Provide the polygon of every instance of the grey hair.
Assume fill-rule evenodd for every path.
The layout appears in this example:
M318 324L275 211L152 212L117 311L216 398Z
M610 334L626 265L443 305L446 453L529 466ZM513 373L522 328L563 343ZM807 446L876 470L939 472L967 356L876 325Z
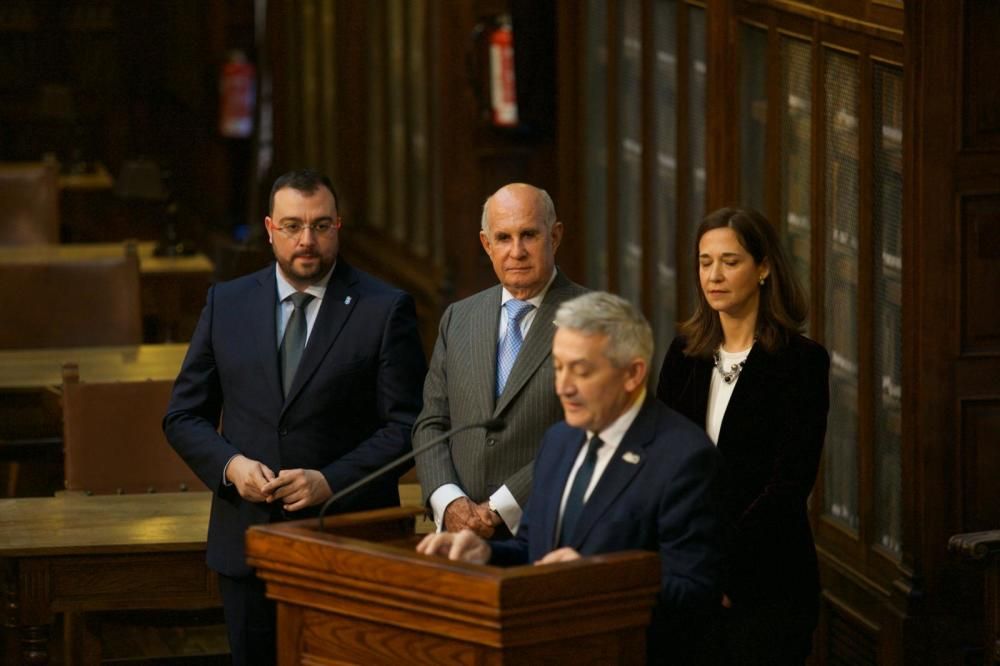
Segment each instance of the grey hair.
M651 361L654 347L653 334L650 324L639 310L627 300L607 292L590 292L564 302L557 311L554 323L558 327L576 331L586 335L603 335L609 338L605 354L613 365L620 368L625 366L635 358L642 358L648 365Z
M542 220L547 230L551 230L553 225L557 220L554 204L549 194L543 189L533 186L525 184L519 184L531 188L536 194L536 202L542 214ZM489 231L488 214L488 207L495 193L487 198L483 204L481 218L481 231L487 235ZM520 185L516 183L511 185Z

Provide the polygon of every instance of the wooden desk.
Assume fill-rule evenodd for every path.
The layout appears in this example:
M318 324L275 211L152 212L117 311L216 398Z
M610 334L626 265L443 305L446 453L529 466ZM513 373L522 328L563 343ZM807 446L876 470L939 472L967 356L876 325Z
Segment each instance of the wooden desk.
M215 266L205 254L175 257L159 257L154 255L156 242L138 242L137 246L140 268L144 325L144 338L146 342L189 341L204 302L205 293L213 277ZM4 264L70 262L122 256L126 243L80 243L24 246L0 246L0 262Z
M103 164L97 163L91 172L61 174L57 177L60 190L70 190L87 192L92 191L110 192L114 185L114 179Z
M76 363L79 367L81 381L105 382L114 381L140 381L146 379L174 379L178 373L188 347L187 343L147 344L134 346L104 347L58 348L34 350L0 350L0 391L36 391L41 389L56 388L62 384L62 366L66 363Z
M76 363L79 367L81 381L105 382L176 378L187 349L187 344L152 344L120 347L57 348L37 350L0 350L0 464L9 464L5 479L6 487L0 490L5 496L48 495L63 487L61 439L62 431L60 397L63 363Z
M21 657L25 663L47 664L49 628L56 613L141 609L190 609L220 607L216 576L205 566L205 548L211 494L206 492L116 496L70 496L0 500L0 558L4 563L7 585L8 625L19 628ZM99 663L99 646L92 639L79 641L87 654L82 658L88 663Z

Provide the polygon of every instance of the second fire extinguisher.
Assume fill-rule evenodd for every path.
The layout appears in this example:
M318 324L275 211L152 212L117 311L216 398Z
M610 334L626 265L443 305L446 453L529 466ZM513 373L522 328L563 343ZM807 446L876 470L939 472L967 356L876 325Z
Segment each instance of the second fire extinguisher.
M499 25L489 34L490 91L492 118L494 125L504 127L512 127L518 125L518 111L515 80L514 59L514 42L510 16L502 15L499 19Z
M220 106L219 131L223 137L240 139L250 137L253 129L256 94L256 72L252 63L248 62L242 51L233 50L222 68L220 82Z

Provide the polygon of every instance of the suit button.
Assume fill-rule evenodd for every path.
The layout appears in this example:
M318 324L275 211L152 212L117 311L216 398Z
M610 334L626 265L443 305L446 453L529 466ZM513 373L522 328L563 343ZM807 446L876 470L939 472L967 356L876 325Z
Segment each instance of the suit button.
M496 439L492 438L488 438L486 441L487 446L491 447L495 446L496 443Z
M287 428L282 428L279 430L279 434L281 437L285 437L288 433L288 432Z

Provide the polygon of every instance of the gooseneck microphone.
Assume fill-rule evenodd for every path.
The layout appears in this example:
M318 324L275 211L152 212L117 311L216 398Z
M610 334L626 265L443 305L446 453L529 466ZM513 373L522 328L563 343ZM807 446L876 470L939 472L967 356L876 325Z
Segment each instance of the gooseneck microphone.
M324 518L330 506L339 500L420 454L461 432L472 429L481 428L494 431L502 431L507 424L502 419L494 418L485 421L459 426L442 434L423 445L411 451L381 467L355 482L336 492L323 504L318 516L320 532L324 530Z

